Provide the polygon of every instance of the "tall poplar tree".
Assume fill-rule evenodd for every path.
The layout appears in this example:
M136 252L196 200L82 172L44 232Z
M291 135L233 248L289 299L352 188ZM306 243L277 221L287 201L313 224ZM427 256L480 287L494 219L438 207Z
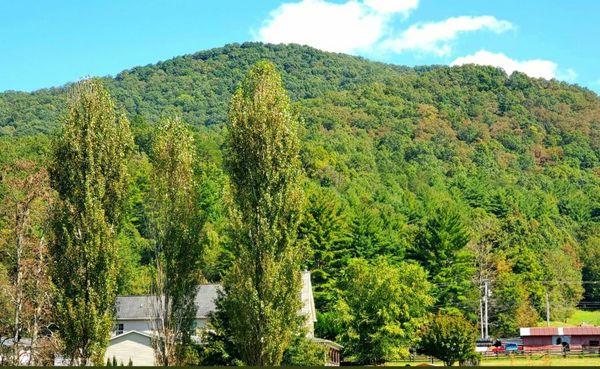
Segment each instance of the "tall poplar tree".
M301 251L297 238L297 234L302 198L299 182L301 174L296 122L290 110L290 103L280 76L271 62L260 62L251 69L232 99L226 163L231 182L234 262L223 282L224 292L219 305L227 319L228 331L242 361L249 365L280 365L284 351L290 344L298 329L301 285L300 270Z
M126 159L133 144L127 119L122 115L116 113L113 101L99 80L90 78L73 85L69 95L62 134L54 141L52 161L49 168L52 186L59 195L53 210L53 235L49 250L53 258L51 273L56 289L56 312L60 335L65 347L65 355L75 363L83 365L93 362L98 364L102 362L113 321L113 314L116 295L117 235L120 228L127 189Z
M152 159L153 163L152 184L153 223L156 235L157 269L157 276L154 286L158 300L154 307L158 316L157 327L158 339L155 343L158 361L161 365L184 364L186 349L190 345L196 309L194 301L200 275L201 247L200 237L201 225L201 218L197 212L197 193L194 178L194 147L192 134L179 119L165 119L159 127L152 148Z

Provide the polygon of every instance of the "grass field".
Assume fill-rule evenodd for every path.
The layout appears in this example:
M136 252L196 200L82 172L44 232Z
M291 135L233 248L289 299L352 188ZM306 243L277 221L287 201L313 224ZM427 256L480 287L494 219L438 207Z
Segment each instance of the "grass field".
M561 356L553 356L549 357L545 355L541 356L534 356L528 357L488 359L482 360L481 366L600 366L600 356L581 357L575 356L569 356L565 358Z
M581 357L574 355L564 358L559 355L554 355L550 356L546 355L533 355L528 357L507 357L503 356L496 358L487 358L482 360L480 364L482 366L560 366L573 366L600 367L600 355ZM412 362L403 361L401 362L395 362L387 363L388 366L417 366L428 365L424 361ZM436 360L434 365L441 366L444 364L440 361Z
M600 326L600 311L588 311L576 310L571 317L564 322L556 321L551 321L550 325L555 327L564 326L574 326L579 325L583 323L590 325ZM540 326L546 326L546 323L540 323Z

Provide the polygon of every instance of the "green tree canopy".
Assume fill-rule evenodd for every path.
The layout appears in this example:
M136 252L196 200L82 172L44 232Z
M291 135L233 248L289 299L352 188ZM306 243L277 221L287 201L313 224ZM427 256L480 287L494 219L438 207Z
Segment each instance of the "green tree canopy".
M126 162L133 145L127 119L116 112L113 101L99 80L91 79L76 84L71 91L62 133L55 141L50 168L51 185L58 194L58 200L53 211L53 235L50 246L50 251L53 258L52 278L56 288L56 315L60 334L65 346L66 356L87 365L90 359L97 364L103 363L103 356L113 322L113 314L116 295L117 247L116 238L121 228L128 182Z
M475 328L471 323L461 316L457 315L438 315L432 318L430 322L424 326L420 333L419 351L426 355L432 356L444 362L444 365L451 366L458 361L462 363L475 357L475 342L477 334Z
M402 263L398 265L392 265L382 257L371 262L361 259L355 259L350 262L340 283L342 294L341 306L339 308L344 316L346 332L342 335L342 342L345 346L344 351L359 364L378 364L407 357L409 347L419 327L425 320L427 312L433 302L430 293L431 287L426 278L426 274L422 268L413 264Z
M285 349L290 345L299 327L297 314L299 309L301 251L297 236L302 197L299 183L301 174L296 122L290 109L290 103L280 77L272 63L262 62L252 67L231 101L229 136L227 142L226 167L230 176L232 201L231 218L233 230L232 238L234 261L223 281L224 296L220 306L225 312L231 338L237 347L242 361L249 365L280 365Z

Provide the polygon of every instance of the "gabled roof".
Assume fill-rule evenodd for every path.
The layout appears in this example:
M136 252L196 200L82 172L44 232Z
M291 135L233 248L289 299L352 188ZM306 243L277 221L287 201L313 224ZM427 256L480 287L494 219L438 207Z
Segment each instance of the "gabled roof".
M158 302L156 296L152 295L142 295L140 296L118 296L116 302L116 316L117 320L150 320L154 313L154 307ZM215 284L206 284L198 286L197 292L195 298L196 310L196 318L198 319L207 317L209 313L215 310L215 302L219 285Z
M113 341L113 340L121 338L128 335L138 335L146 337L152 339L153 337L149 334L135 330L129 330L131 331L127 331L119 335L114 336L109 339L109 341Z
M140 296L118 296L116 302L116 320L150 320L154 313L153 305L157 303L156 296L150 295L144 295ZM198 286L197 292L195 298L195 304L197 309L196 314L197 319L207 318L210 313L216 310L215 302L220 285L216 284L204 284ZM302 274L302 287L301 294L302 304L301 313L306 316L313 322L316 321L316 313L313 296L310 272L304 271Z
M532 336L554 336L569 335L573 336L582 335L600 335L600 327L588 326L582 326L580 327L542 327L520 328L520 333L521 337Z
M313 337L309 339L316 343L325 345L336 349L339 350L343 349L343 346L333 341L326 339Z

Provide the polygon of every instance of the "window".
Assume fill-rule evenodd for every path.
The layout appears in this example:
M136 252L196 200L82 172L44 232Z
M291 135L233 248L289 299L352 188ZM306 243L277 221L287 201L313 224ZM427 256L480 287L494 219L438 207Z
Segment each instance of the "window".
M120 323L119 323L115 325L115 335L118 335L123 334L124 330L124 324Z
M600 346L600 341L596 340L591 340L589 344L591 346L595 347Z

